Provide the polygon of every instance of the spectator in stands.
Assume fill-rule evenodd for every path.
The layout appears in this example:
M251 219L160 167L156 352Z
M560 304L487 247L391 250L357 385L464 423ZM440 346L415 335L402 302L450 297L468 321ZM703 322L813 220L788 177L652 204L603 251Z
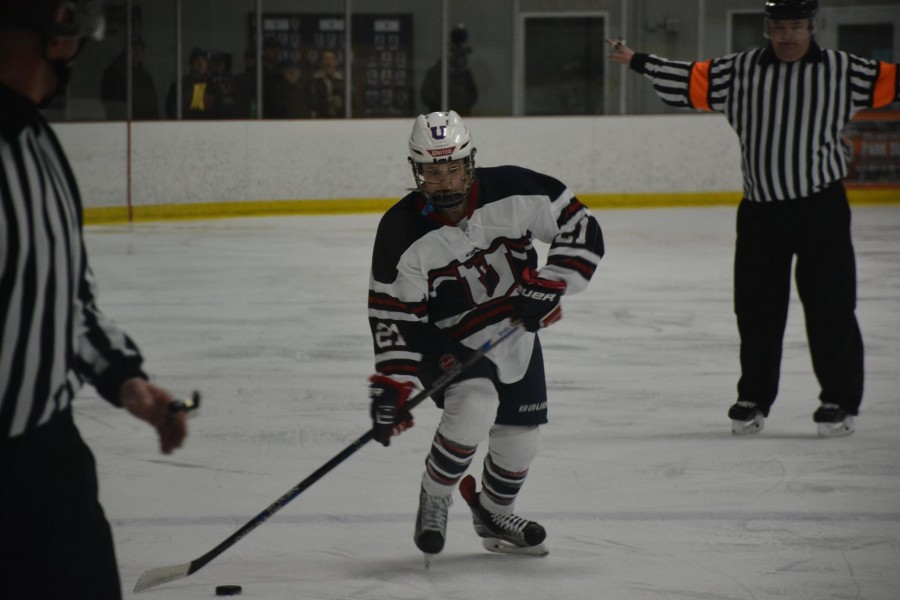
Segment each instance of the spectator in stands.
M471 115L472 108L478 99L478 93L474 78L468 65L468 56L471 52L471 48L468 44L469 34L465 24L460 23L451 32L447 55L448 79L448 107L441 107L442 95L441 91L442 73L440 58L426 73L421 90L421 100L426 105L428 113L451 109L463 116Z
M159 118L158 96L152 77L144 67L145 43L141 37L136 37L132 40L131 51L132 77L132 108L131 119L136 120L155 120ZM101 98L104 104L107 120L124 120L128 118L127 95L127 53L123 51L104 69L101 85Z
M341 118L345 116L344 104L345 86L343 74L338 69L338 59L335 51L326 49L321 52L319 59L318 70L314 73L312 85L313 109L314 116L318 118Z
M312 116L309 84L304 80L300 64L295 61L282 61L279 66L282 78L278 85L273 87L274 95L271 102L272 113L265 115L269 118L296 119L301 118L308 118Z
M257 113L256 96L256 52L252 47L248 47L244 53L244 70L234 76L234 81L236 86L238 106L238 111L241 118L256 118Z
M219 100L213 110L217 119L235 119L243 117L242 110L237 83L231 72L231 55L221 50L209 50L209 63L210 79L213 95Z
M181 103L182 114L181 119L208 119L216 117L214 111L217 100L210 82L208 54L201 49L196 47L191 51L189 59L190 72L182 78ZM168 92L166 102L166 113L169 118L177 118L176 91L176 83L172 82Z
M262 52L263 118L280 118L279 114L283 113L283 101L280 96L285 84L280 66L282 59L283 49L281 43L274 37L264 38ZM254 80L254 93L256 88Z

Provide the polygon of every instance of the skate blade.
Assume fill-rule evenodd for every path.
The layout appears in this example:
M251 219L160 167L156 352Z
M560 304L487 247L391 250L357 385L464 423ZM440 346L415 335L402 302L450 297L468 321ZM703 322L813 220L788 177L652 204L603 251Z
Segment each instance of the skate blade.
M747 421L732 420L732 433L735 435L751 435L756 434L763 430L765 421L761 415L757 415L754 419Z
M848 417L845 421L838 423L817 423L817 433L818 437L826 438L847 436L855 431L852 419Z
M514 545L497 538L483 538L482 543L484 548L489 551L497 553L516 555L535 556L545 556L550 553L545 544L541 543L534 546L523 547Z

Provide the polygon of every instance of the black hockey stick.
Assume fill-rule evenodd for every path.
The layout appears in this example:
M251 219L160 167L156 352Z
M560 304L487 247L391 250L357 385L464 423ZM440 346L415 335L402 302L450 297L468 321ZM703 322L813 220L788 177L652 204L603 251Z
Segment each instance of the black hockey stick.
M149 569L140 576L134 588L135 593L191 575L216 558L330 471L349 457L373 438L372 430L369 430L266 508L229 537L205 554L188 563ZM510 325L480 347L464 362L458 363L449 369L436 380L431 387L420 392L407 401L406 406L407 410L411 410L427 398L441 390L460 374L471 367L493 348L521 329L518 325Z

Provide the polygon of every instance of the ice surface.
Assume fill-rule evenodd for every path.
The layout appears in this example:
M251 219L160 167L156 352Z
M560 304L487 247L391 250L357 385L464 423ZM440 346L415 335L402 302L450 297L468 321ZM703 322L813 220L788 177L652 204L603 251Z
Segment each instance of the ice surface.
M491 555L482 549L460 496L451 509L447 547L427 572L412 540L419 479L439 412L427 402L416 413L417 425L386 448L370 443L203 569L186 578L137 594L130 591L145 569L186 563L209 551L369 428L366 380L373 366L366 314L368 268L377 215L267 218L88 227L87 241L103 308L137 340L158 383L184 396L197 388L205 395L185 448L168 458L158 453L152 429L108 405L87 388L76 403L76 420L97 457L103 505L113 526L125 598L213 598L216 584L240 584L247 599L628 599L900 599L900 206L853 208L859 284L858 314L866 345L866 395L854 436L819 440L811 416L819 401L805 339L801 306L794 295L785 340L781 393L761 436L733 438L726 413L735 396L738 343L732 308L731 283L735 209L719 208L596 211L606 236L607 254L587 292L564 300L565 319L542 334L551 396L549 425L516 511L546 526L550 556L538 558Z

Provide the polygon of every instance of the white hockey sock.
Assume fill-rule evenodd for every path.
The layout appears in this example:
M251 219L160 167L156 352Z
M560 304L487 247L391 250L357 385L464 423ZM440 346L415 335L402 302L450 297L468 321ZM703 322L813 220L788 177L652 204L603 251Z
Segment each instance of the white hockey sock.
M485 458L482 479L483 490L479 497L480 504L489 511L501 514L513 514L515 500L524 483L529 468L539 449L540 435L538 426L523 426L495 425L490 431L488 456Z

